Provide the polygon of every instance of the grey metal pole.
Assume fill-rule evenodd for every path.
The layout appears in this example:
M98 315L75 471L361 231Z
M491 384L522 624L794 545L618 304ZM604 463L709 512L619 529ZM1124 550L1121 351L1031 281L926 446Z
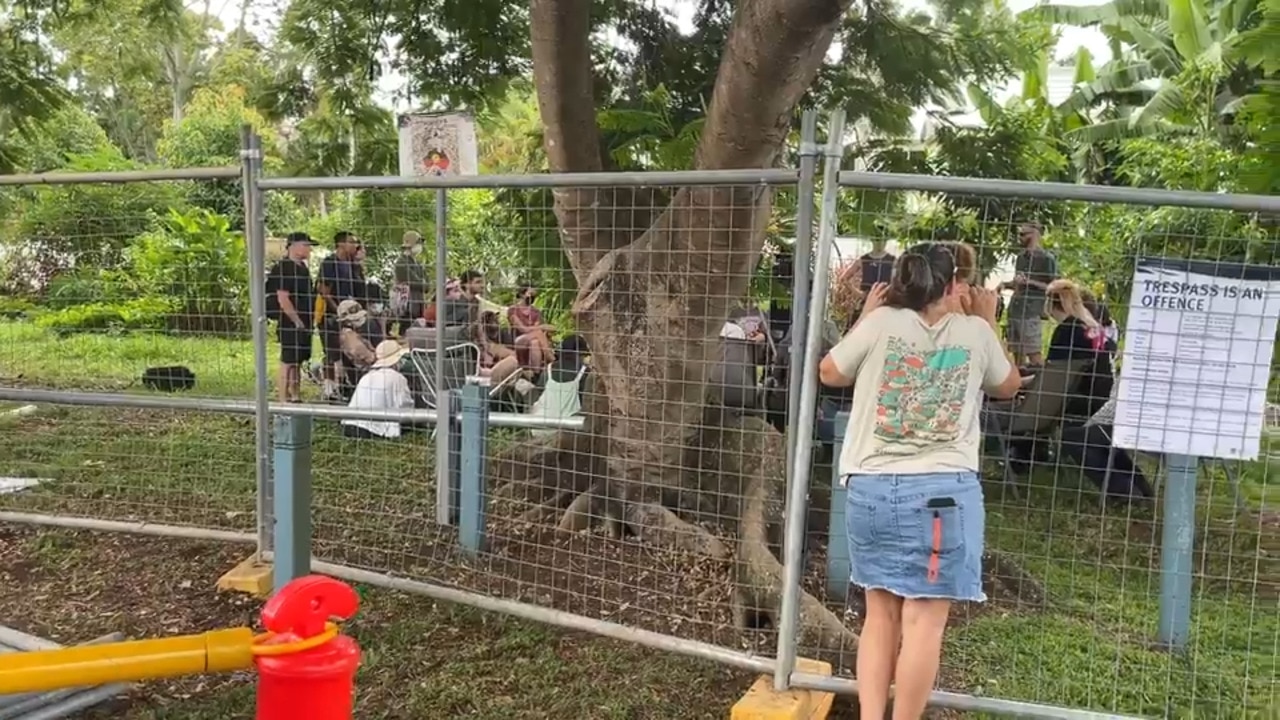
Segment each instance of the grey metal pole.
M245 237L248 253L252 338L254 349L255 383L254 392L255 412L255 470L257 490L257 509L258 554L273 549L271 513L270 398L265 282L265 219L262 192L257 183L261 175L262 159L261 140L246 123L242 131L242 177L245 211Z
M446 390L443 383L445 375L445 354L446 286L448 281L447 256L447 211L448 207L447 188L436 188L435 219L435 265L436 305L434 375L435 399L438 416L436 432L437 471L436 476L436 515L438 525L450 525L453 516L452 493L453 459L450 455L453 445L452 393Z
M784 574L774 686L780 690L787 690L795 665L797 651L805 518L817 397L817 363L805 362L802 368L801 395L798 413L791 427L796 439L785 513ZM804 338L806 358L815 358L820 351L827 308L827 295L830 273L821 270L829 266L836 228L836 208L839 189L838 180L843 146L844 112L836 109L831 115L825 159L822 200L819 222L820 233L817 245L810 306Z
M21 720L61 720L81 711L125 693L129 690L129 686L125 684L113 684L98 687L78 693L58 702L33 711L23 716Z
M796 235L793 255L792 302L787 395L786 438L788 479L792 476L796 448L795 421L799 411L801 375L799 370L805 362L804 349L796 330L805 326L810 299L808 295L809 274L812 251L812 226L815 189L814 185L817 157L820 153L816 143L817 114L816 110L806 110L802 116L800 148L800 174L797 190Z
M445 361L444 355L446 347L445 336L445 287L447 283L447 190L439 187L436 191L435 214L435 227L436 231L435 246L436 319L435 328L435 385L438 405L443 384Z
M1165 465L1165 478L1163 506L1164 512L1161 547L1161 565L1158 628L1158 641L1161 646L1174 651L1182 651L1190 637L1191 608L1193 600L1193 577L1195 569L1194 542L1196 523L1196 488L1199 471L1199 458L1187 455L1167 455Z

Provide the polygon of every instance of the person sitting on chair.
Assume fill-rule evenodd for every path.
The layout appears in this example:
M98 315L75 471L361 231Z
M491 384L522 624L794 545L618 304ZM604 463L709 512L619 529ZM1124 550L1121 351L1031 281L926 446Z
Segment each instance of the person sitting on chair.
M514 346L526 345L529 358L528 368L537 372L541 370L552 362L554 355L550 336L557 328L544 322L543 314L534 304L538 292L534 286L526 283L520 286L517 296L517 302L507 310L508 321L516 336Z
M576 416L583 412L583 381L588 366L589 350L584 338L577 335L570 335L563 340L555 360L549 367L544 387L528 411L529 415L542 418L561 419ZM543 436L555 433L555 429L532 430L533 436Z
M368 315L359 302L352 300L345 300L338 305L337 318L339 326L339 342L342 352L341 366L348 364L356 369L363 370L371 366L376 359L374 346L366 336L365 332L369 319ZM340 368L338 374L339 378L344 376Z
M406 351L394 340L385 340L378 345L374 352L375 357L368 372L360 379L353 392L348 405L350 409L384 411L400 409L413 409L414 403L408 382L399 369L400 362ZM341 423L344 436L365 439L379 438L388 439L398 438L402 433L401 423L393 421L354 419L343 419Z
M1057 322L1051 337L1046 359L1049 363L1064 362L1088 363L1081 384L1075 388L1072 398L1068 400L1065 410L1067 416L1085 418L1094 414L1110 397L1114 380L1111 358L1116 346L1107 339L1102 326L1087 307L1083 291L1072 280L1060 279L1049 283L1046 290L1047 299L1046 308L1049 316Z

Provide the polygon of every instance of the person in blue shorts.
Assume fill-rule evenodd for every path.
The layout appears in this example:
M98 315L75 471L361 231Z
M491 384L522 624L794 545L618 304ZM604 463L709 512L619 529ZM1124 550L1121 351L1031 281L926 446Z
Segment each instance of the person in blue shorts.
M859 321L820 363L820 381L831 387L853 386L853 402L838 470L848 487L846 512L853 584L866 589L866 614L856 663L862 720L884 719L890 684L896 682L893 720L914 720L922 716L939 667L942 640L952 601L985 601L981 578L985 512L978 478L982 396L1013 397L1022 380L997 337L995 293L965 283L953 244L927 243L910 248L896 263L890 282L873 286Z

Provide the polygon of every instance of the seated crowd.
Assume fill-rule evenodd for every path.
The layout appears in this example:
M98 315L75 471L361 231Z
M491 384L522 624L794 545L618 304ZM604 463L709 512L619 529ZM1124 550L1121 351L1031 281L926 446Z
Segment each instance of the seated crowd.
M301 378L311 359L313 333L319 333L324 355L316 380L322 385L322 398L328 402L346 402L353 408L368 410L414 407L414 388L433 390L409 355L412 348L429 354L436 350L436 333L442 333L447 347L473 346L479 363L474 374L488 378L489 387L518 395L520 408L533 404L535 411L546 412L535 400L557 358L554 339L558 329L546 322L536 305L537 289L529 283L520 287L514 304L506 308L485 298L486 282L481 272L471 269L448 281L440 297L433 297L420 257L423 237L415 232L405 233L402 252L395 265L389 304L381 288L365 276L363 244L353 233L336 233L333 250L321 263L314 283L307 265L314 241L302 232L286 237L286 255L271 268L267 279L268 315L276 321L280 347L279 393L283 402L301 401ZM355 437L400 437L400 423L361 420L343 420L343 433ZM586 361L581 338L566 338L576 364ZM572 407L559 395L554 401L558 412L578 411L580 400ZM423 403L434 405L434 397Z

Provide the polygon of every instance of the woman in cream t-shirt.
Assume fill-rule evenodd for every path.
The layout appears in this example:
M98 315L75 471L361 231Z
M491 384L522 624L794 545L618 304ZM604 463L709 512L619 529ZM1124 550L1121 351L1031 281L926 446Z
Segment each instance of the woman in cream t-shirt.
M957 245L928 242L911 248L897 261L891 282L874 286L860 320L820 363L821 381L831 387L853 386L853 404L838 469L848 484L846 513L853 583L866 589L867 610L856 663L862 719L884 718L890 683L896 680L893 720L921 718L938 670L943 635L952 601L982 601L981 568L985 514L979 481L980 413L983 393L1000 398L1012 397L1020 387L1020 376L1007 357L995 331L996 296L992 292L967 285L957 277Z

